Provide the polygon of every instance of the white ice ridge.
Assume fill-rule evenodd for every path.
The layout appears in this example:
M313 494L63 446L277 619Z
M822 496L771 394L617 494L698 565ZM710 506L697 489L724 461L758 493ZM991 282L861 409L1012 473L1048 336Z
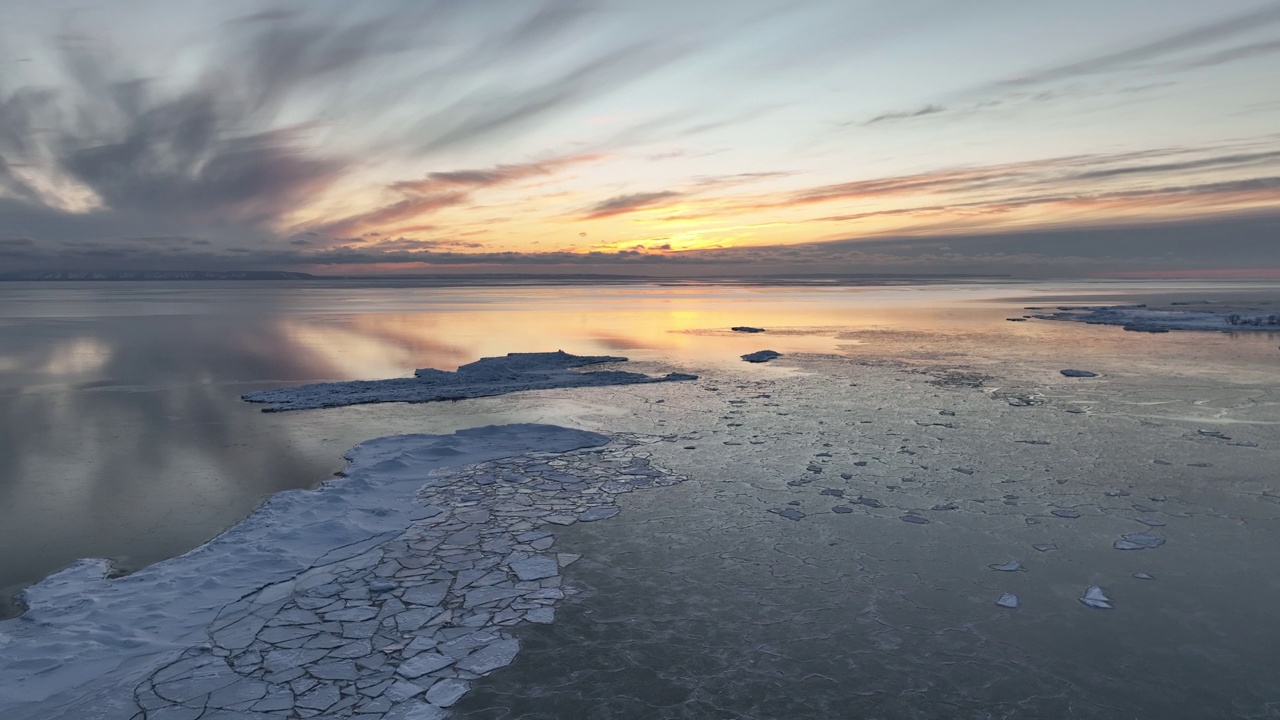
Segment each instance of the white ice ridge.
M428 368L417 370L413 378L311 384L249 393L242 396L245 401L272 404L263 411L272 412L386 402L404 402L417 403L494 396L529 390L635 384L674 381L697 380L696 376L678 373L657 377L622 371L573 372L573 368L596 364L626 362L628 358L612 356L578 356L560 351L541 353L511 353L503 357L490 357L459 367L455 373Z
M1090 324L1119 325L1128 331L1161 333L1173 330L1195 331L1242 332L1255 331L1280 332L1280 314L1252 311L1213 309L1183 310L1160 310L1150 309L1145 305L1125 306L1059 307L1055 313L1033 315L1037 319L1082 322Z
M617 513L615 494L680 481L629 450L645 441L620 437L610 446L605 435L546 425L512 425L463 430L449 436L413 435L374 439L354 448L345 475L317 489L280 492L244 520L197 549L122 578L106 580L107 562L86 559L25 591L26 614L0 624L0 719L126 720L323 717L441 717L473 679L512 661L519 643L502 628L526 622L550 622L561 590L558 568L577 557L544 553L555 540L544 527L604 519Z

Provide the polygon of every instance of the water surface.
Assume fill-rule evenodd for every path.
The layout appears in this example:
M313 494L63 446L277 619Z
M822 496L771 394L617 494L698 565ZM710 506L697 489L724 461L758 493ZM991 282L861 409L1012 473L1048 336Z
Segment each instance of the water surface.
M1137 336L1119 330L1038 322L1010 323L1027 297L1120 297L1137 292L1202 297L1268 291L1271 286L1212 283L968 284L822 288L655 285L591 287L415 287L345 283L0 283L0 593L4 597L81 557L107 557L126 572L192 548L251 511L265 497L281 489L311 486L343 466L342 453L365 438L401 432L448 432L461 427L518 421L571 421L562 396L529 402L369 406L303 413L265 414L237 398L245 391L293 383L406 376L419 366L451 369L484 356L560 349L577 354L613 354L693 372L738 364L737 355L763 349L910 358L918 362L1041 363L1052 373L1056 363L1138 367L1210 380L1266 377L1275 370L1276 343L1271 335ZM766 335L744 335L727 331L733 324L767 327Z

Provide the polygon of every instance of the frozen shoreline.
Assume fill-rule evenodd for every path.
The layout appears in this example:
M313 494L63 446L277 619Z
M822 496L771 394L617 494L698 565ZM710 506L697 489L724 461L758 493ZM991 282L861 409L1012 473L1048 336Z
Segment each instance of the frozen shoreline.
M467 681L511 662L519 643L496 627L552 620L554 601L562 596L557 568L573 559L544 553L555 540L542 526L605 519L617 513L612 497L621 492L679 481L627 452L599 450L605 471L559 468L561 453L606 446L607 436L547 425L512 425L463 430L449 436L397 436L372 439L352 449L344 476L312 490L277 493L252 515L195 550L120 579L105 579L109 563L86 559L26 590L27 614L0 624L0 716L13 720L59 717L102 720L172 717L285 718L297 707L306 714L361 706L434 718L466 691ZM459 474L465 466L488 468Z

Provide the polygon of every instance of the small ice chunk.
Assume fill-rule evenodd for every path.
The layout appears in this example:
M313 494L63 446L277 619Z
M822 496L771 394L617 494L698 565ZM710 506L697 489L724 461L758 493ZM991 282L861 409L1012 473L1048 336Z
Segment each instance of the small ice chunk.
M1144 572L1134 573L1133 577L1138 579L1145 580L1154 580L1155 578L1151 575Z
M1079 598L1080 602L1092 608L1101 609L1113 609L1112 601L1106 596L1101 588L1097 586L1089 586L1086 590L1083 596Z
M436 652L424 652L413 657L401 664L396 673L410 679L414 679L442 669L454 663L454 659Z
M900 517L902 521L914 524L928 524L930 521L926 518L913 513L909 513Z
M1138 523L1139 522L1150 527L1160 527L1165 525L1165 523L1159 519L1143 517L1135 518Z
M1116 541L1113 545L1114 549L1127 550L1133 550L1159 547L1165 543L1165 539L1158 535L1146 532L1124 534L1121 539Z
M771 350L764 350L743 355L742 354L741 359L749 363L766 363L781 356L781 353Z
M509 664L513 661L519 650L519 642L515 638L495 642L481 648L456 664L457 669L482 675Z
M1081 517L1080 513L1073 509L1058 509L1051 511L1051 514L1058 517L1072 519Z
M1046 552L1058 549L1058 545L1051 543L1036 543L1031 546L1038 551L1042 552Z
M932 511L949 511L959 509L959 504L953 503L938 504L932 507Z
M1059 371L1063 376L1079 378L1090 378L1097 377L1097 373L1090 371L1074 369L1064 369Z
M1004 572L1015 572L1025 570L1018 560L1012 560L1003 564L994 564L987 566L991 569Z
M556 560L550 557L542 556L535 556L510 563L511 569L521 581L531 581L556 576L558 572L558 564Z
M768 511L794 521L798 521L806 516L804 513L793 508L773 508Z
M433 705L444 708L452 707L468 691L469 687L468 683L462 680L449 678L436 683L426 692L425 699Z
M582 522L593 522L610 518L620 513L619 507L605 507L600 507L592 508L578 515L578 520Z
M842 505L832 506L832 511L837 514L847 514L853 512L852 508Z
M1006 592L1001 595L999 599L995 601L996 605L1007 608L1017 608L1019 605L1019 600L1017 596L1011 593Z

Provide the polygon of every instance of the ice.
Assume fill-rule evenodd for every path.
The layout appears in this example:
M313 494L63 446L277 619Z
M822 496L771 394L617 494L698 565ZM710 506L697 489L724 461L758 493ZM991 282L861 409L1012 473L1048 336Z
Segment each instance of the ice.
M427 692L424 698L435 706L447 708L455 704L467 691L469 687L465 681L454 679L445 679L435 683Z
M770 512L791 520L798 521L806 516L804 513L793 508L773 508L768 511Z
M1036 543L1031 546L1038 551L1042 552L1046 552L1058 549L1058 545L1051 543Z
M621 371L576 372L571 369L594 364L627 362L627 358L611 356L578 356L559 351L542 353L512 353L502 357L485 358L460 367L455 373L426 368L418 370L413 378L311 384L242 394L242 399L250 402L271 404L264 411L271 412L387 402L404 402L417 403L494 396L517 392L558 388L589 387L696 380L696 376L674 373L659 377Z
M1017 596L1011 593L1005 592L995 602L995 604L1002 607L1014 609L1019 607L1019 600Z
M994 564L987 566L991 569L1003 572L1012 572L1023 571L1024 569L1020 562L1017 560L1012 560L1003 564Z
M752 353L742 355L741 359L749 363L765 363L782 356L781 353L771 350L763 350Z
M1137 579L1146 580L1154 580L1155 578L1149 574L1144 572L1134 573L1133 577Z
M1097 377L1097 373L1090 371L1074 369L1064 369L1059 372L1065 377L1082 378L1090 378Z
M411 680L447 667L455 662L453 658L437 653L421 653L402 663L396 672L401 675Z
M1057 313L1033 315L1038 319L1080 322L1091 324L1118 325L1129 331L1162 333L1173 330L1188 331L1246 332L1276 332L1279 328L1275 314L1260 312L1234 311L1221 309L1189 310L1161 310L1151 309L1144 305L1124 306L1062 307Z
M519 650L519 641L513 638L503 640L490 644L461 660L455 665L458 669L477 674L484 674L509 664L513 661Z
M1110 599L1106 596L1101 588L1097 586L1090 586L1086 590L1083 596L1079 598L1080 602L1090 607L1100 609L1112 609L1113 607Z
M926 518L913 513L909 513L900 517L902 521L914 524L928 524L930 521Z
M117 579L105 578L109 565L103 561L83 561L27 589L22 596L29 609L23 617L0 622L0 634L9 639L0 656L0 719L31 720L60 716L59 707L90 708L110 704L96 698L114 698L171 661L207 628L233 646L242 646L261 625L249 615L216 621L220 610L244 598L244 606L270 608L295 591L292 580L325 557L350 557L339 550L384 534L403 532L422 507L410 501L433 468L453 468L533 452L561 452L606 444L609 438L595 433L545 425L510 425L462 430L452 435L413 435L378 438L361 444L349 453L345 476L326 482L314 490L290 490L273 496L246 519L192 551ZM235 674L205 670L173 687L183 693L210 693L226 686ZM345 644L374 635L377 620L366 623L342 622ZM299 671L297 657L272 668L268 657L269 683ZM345 589L331 582L301 592L326 606L320 595L335 597ZM280 626L279 630L303 637L316 633ZM307 702L320 705L329 698L318 694Z
M536 556L513 562L509 565L521 581L537 580L558 575L558 564L555 559L543 556Z
M577 519L581 522L593 522L610 518L620 513L619 507L598 507L586 511L578 515Z
M1062 518L1072 519L1082 517L1078 511L1071 509L1057 509L1050 511L1052 515Z
M1113 548L1123 550L1135 550L1158 547L1166 543L1164 538L1156 534L1145 532L1137 532L1123 535L1121 539L1114 542Z

